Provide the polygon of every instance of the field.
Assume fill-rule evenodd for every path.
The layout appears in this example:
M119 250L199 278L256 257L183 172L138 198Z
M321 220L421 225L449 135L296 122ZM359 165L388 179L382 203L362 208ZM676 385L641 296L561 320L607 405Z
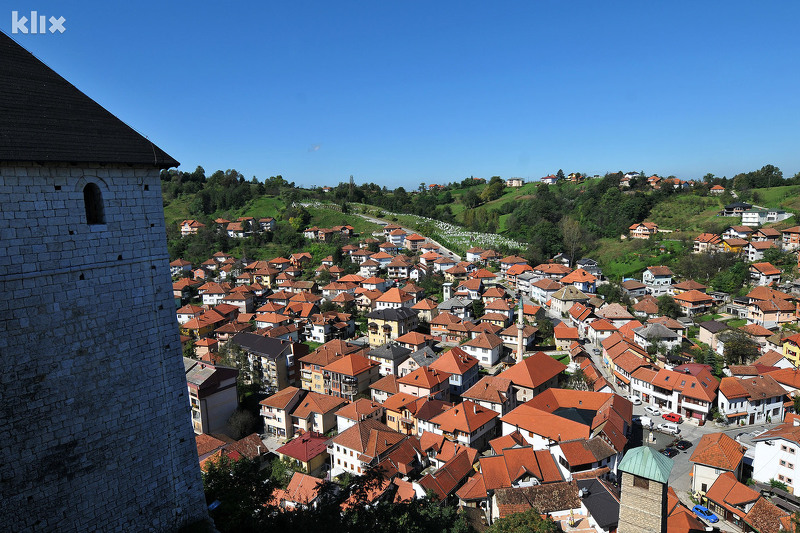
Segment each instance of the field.
M167 205L164 208L164 212L165 222L168 227L172 224L176 225L186 219L192 218L188 210L189 203L193 198L193 196L183 195L182 196L173 200Z
M241 216L251 216L255 218L272 217L277 218L279 210L283 208L283 202L279 197L266 196L262 196L250 201L244 208L227 211L218 211L208 216L211 220L221 217L229 219L235 219ZM193 218L193 216L190 212L189 207L191 203L194 199L194 195L183 195L174 199L164 208L165 222L168 226L171 224L177 224L186 219Z
M798 197L800 193L800 185L791 185L787 186L774 187L766 189L757 189L752 192L754 193L753 204L771 208L785 208L796 209L800 208L800 204Z
M637 275L648 266L667 264L672 260L674 255L684 253L684 244L679 241L664 240L660 241L635 240L599 239L598 248L586 255L597 260L601 265L604 275L610 279L619 280Z
M339 225L349 225L353 226L356 232L363 236L368 236L373 232L381 229L380 225L368 221L352 213L344 214L337 210L321 207L307 207L308 212L312 215L310 225L326 228Z
M690 195L680 195L654 206L647 220L657 223L660 228L698 233L715 229L717 225L725 226L738 223L738 218L717 217L717 214L723 207L717 198L705 197Z

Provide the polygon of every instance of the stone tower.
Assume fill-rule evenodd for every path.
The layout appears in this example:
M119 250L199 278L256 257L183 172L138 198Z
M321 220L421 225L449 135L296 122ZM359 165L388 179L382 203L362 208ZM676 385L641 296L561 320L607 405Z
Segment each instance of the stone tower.
M621 477L620 517L619 515L618 533L667 533L667 493L669 476L673 465L673 461L649 447L638 447L627 452L618 467Z
M515 358L515 362L518 363L522 361L524 356L523 335L524 322L523 317L523 307L524 307L522 295L520 293L519 298L518 316L517 325L517 342Z
M4 372L0 373L0 497L0 524L8 531L172 531L207 517L192 428L169 273L159 174L161 169L178 165L175 160L89 98L4 34L0 33L0 291L0 358Z

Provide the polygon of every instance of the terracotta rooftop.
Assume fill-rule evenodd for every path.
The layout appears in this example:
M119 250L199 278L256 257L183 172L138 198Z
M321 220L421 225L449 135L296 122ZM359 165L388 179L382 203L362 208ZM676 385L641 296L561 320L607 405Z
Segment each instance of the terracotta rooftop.
M349 354L335 361L334 361L323 368L324 371L332 372L354 377L362 373L367 371L371 368L380 365L378 363L358 354Z
M437 425L443 432L452 434L458 431L470 434L499 416L497 412L481 406L469 400L466 400L432 419L431 423Z
M276 453L287 456L305 463L318 456L323 453L327 453L327 444L329 439L324 435L319 434L315 432L306 432L275 450Z
M512 380L499 376L484 376L474 385L469 389L463 393L461 398L502 404L509 399L509 395L512 395L511 388Z
M712 467L728 471L735 471L741 462L744 456L744 448L733 439L724 433L713 433L703 435L697 444L691 456L690 461Z
M458 347L453 347L452 349L440 355L438 359L429 365L429 368L448 373L462 375L473 368L478 364L478 360L464 351L464 350Z
M514 385L531 389L535 389L557 376L566 370L566 366L543 352L539 351L517 363L500 373L498 377L510 380Z
M426 367L420 367L412 372L397 379L398 383L422 388L431 389L450 379L450 374Z

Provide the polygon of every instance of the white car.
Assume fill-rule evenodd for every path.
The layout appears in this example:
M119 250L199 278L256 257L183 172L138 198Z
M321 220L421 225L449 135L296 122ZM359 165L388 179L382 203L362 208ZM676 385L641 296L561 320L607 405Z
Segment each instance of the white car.
M680 435L680 429L677 424L671 423L662 423L657 426L658 430L666 433L670 433L673 435Z
M661 410L656 407L647 405L644 409L649 415L656 417L661 415Z
M641 405L642 403L641 399L638 396L634 395L630 395L628 399L630 400L633 405Z

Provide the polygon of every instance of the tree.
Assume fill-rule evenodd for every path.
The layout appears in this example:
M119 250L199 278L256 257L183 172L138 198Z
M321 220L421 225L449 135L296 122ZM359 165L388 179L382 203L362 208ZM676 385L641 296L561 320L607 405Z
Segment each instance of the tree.
M221 348L218 354L218 361L220 365L238 369L239 373L237 380L237 389L240 395L244 386L248 384L259 384L261 380L258 372L254 370L250 363L247 353L238 345L229 342Z
M260 428L260 420L252 413L246 410L241 409L237 409L231 416L228 421L228 424L232 433L232 436L236 441L259 430Z
M524 512L516 513L496 521L487 529L487 533L556 533L561 530L558 525L550 518L542 518L540 512L534 508L532 508Z
M769 483L772 488L777 488L786 492L788 492L788 487L785 483L775 479L771 479L770 478Z
M556 174L556 177L560 180L564 180L565 178L565 174L563 170L561 169L559 169Z
M627 294L623 293L621 286L614 282L610 282L598 286L596 291L599 295L603 296L605 301L611 303L622 303L627 306L630 302L630 299Z
M481 200L485 202L494 200L502 196L505 188L505 182L499 177L496 176L491 179L489 184L482 192L480 196Z
M183 357L193 359L197 359L195 347L195 343L193 339L191 339L184 343L182 349L183 353Z
M541 340L547 339L553 336L553 329L554 329L552 321L548 317L543 317L538 319L536 325L538 329L537 333Z
M570 268L576 259L576 255L580 250L584 240L582 228L579 222L570 216L562 218L560 223L560 227L564 244L565 250L569 256L570 262Z
M479 318L484 315L485 311L485 305L483 301L479 299L480 300L473 300L472 305L473 313L476 318Z
M673 318L678 318L681 314L681 309L679 304L674 300L672 296L665 294L657 298L658 304L658 308L659 314Z
M578 369L574 374L569 375L565 384L565 388L577 390L587 390L588 378L582 370Z
M234 461L224 456L218 460L210 461L207 470L202 476L207 504L217 501L221 503L209 513L216 526L222 531L257 531L261 519L272 510L267 507L273 491L273 485L269 480L270 468L262 469L260 462L244 458Z
M756 359L759 355L759 345L741 330L736 329L721 334L720 337L724 344L724 354L725 360L728 365L737 364L746 364Z
M471 209L477 206L480 202L480 198L474 189L469 189L461 198L462 203L464 204L466 208Z

